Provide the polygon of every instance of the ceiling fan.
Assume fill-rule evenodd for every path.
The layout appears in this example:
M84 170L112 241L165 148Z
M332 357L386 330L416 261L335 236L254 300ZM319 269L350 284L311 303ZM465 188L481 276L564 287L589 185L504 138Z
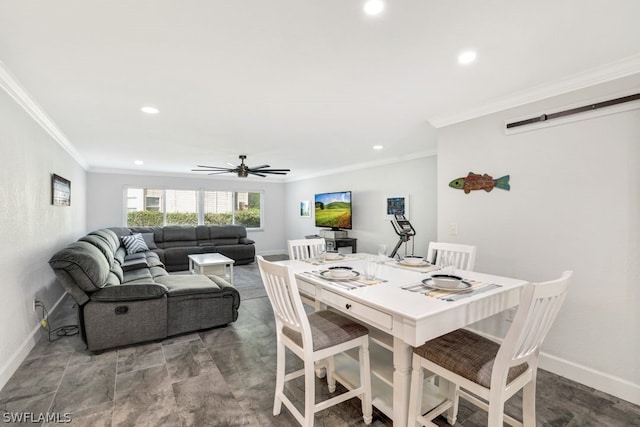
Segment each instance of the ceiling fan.
M255 167L250 167L244 164L244 160L246 159L247 155L240 155L241 163L240 165L229 168L211 166L201 165L197 165L198 168L204 168L202 169L192 169L192 171L207 172L211 175L229 173L237 173L237 177L247 177L251 175L266 177L266 174L286 175L291 169L270 169L270 165L262 165Z

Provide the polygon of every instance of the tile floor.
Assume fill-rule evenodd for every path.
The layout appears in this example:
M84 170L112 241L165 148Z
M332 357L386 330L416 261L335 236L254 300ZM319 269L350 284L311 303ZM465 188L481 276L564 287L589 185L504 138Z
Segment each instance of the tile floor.
M235 282L240 291L242 299L238 321L228 326L96 354L88 353L79 336L65 337L50 343L46 337L42 338L15 374L0 392L0 424L57 426L56 422L10 423L10 416L27 413L38 419L43 413L59 417L58 421L72 421L66 425L83 426L296 426L295 420L284 407L280 416L275 417L271 414L275 379L274 315L264 294L256 265L234 267ZM640 407L542 370L539 374L537 400L538 426L640 426ZM316 415L316 426L363 426L358 399L353 399ZM457 426L473 427L486 425L486 414L462 402ZM73 302L67 297L50 320L54 327L75 321ZM373 426L392 426L390 420L375 410ZM517 394L507 405L507 412L519 415L520 401ZM291 396L303 396L303 382L290 385ZM316 390L319 395L328 395L326 382L316 380ZM437 419L438 426L448 425L444 419ZM300 367L294 360L289 369Z

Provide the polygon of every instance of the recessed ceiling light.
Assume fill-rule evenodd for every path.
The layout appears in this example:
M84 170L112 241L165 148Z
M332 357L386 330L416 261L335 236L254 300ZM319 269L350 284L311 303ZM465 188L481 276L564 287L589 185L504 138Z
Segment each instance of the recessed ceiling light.
M474 51L466 51L461 53L458 57L458 62L465 65L474 62L477 56L476 52Z
M157 114L159 113L159 109L155 107L149 106L145 106L141 108L141 111L147 114L154 115L152 114Z
M381 0L369 0L365 2L364 7L364 12L368 15L372 16L380 14L384 9L385 5L383 1Z
M382 150L384 147L381 145L374 145L373 148L375 150Z
M140 160L135 160L134 163L136 165L143 165L144 163L144 161Z

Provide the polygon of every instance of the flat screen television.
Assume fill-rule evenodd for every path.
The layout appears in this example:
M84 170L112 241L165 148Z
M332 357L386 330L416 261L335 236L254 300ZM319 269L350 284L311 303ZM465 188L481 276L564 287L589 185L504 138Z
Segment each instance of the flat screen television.
M352 202L351 191L343 191L341 192L336 192L316 194L314 198L315 206L314 210L315 216L315 226L322 228L330 228L333 230L348 229L352 229Z

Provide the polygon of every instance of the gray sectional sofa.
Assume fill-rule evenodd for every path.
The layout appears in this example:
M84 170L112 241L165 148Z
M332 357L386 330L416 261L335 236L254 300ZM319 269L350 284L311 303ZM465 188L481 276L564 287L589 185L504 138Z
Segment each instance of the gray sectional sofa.
M247 238L246 227L239 225L219 225L205 226L196 226L135 227L115 227L109 228L119 236L129 235L137 233L142 234L151 250L158 254L160 260L170 272L188 269L188 255L192 254L213 253L219 253L234 260L236 265L251 263L255 258L255 250L254 241Z
M59 282L78 304L78 315L81 334L90 352L163 338L174 335L229 324L237 319L240 297L236 289L221 277L187 274L169 275L163 260L171 259L176 269L183 269L184 264L180 257L194 249L187 249L178 256L174 240L159 240L157 249L128 254L121 244L121 239L115 229L104 229L95 231L62 249L52 256L49 262ZM164 230L153 230L160 236L165 237Z

